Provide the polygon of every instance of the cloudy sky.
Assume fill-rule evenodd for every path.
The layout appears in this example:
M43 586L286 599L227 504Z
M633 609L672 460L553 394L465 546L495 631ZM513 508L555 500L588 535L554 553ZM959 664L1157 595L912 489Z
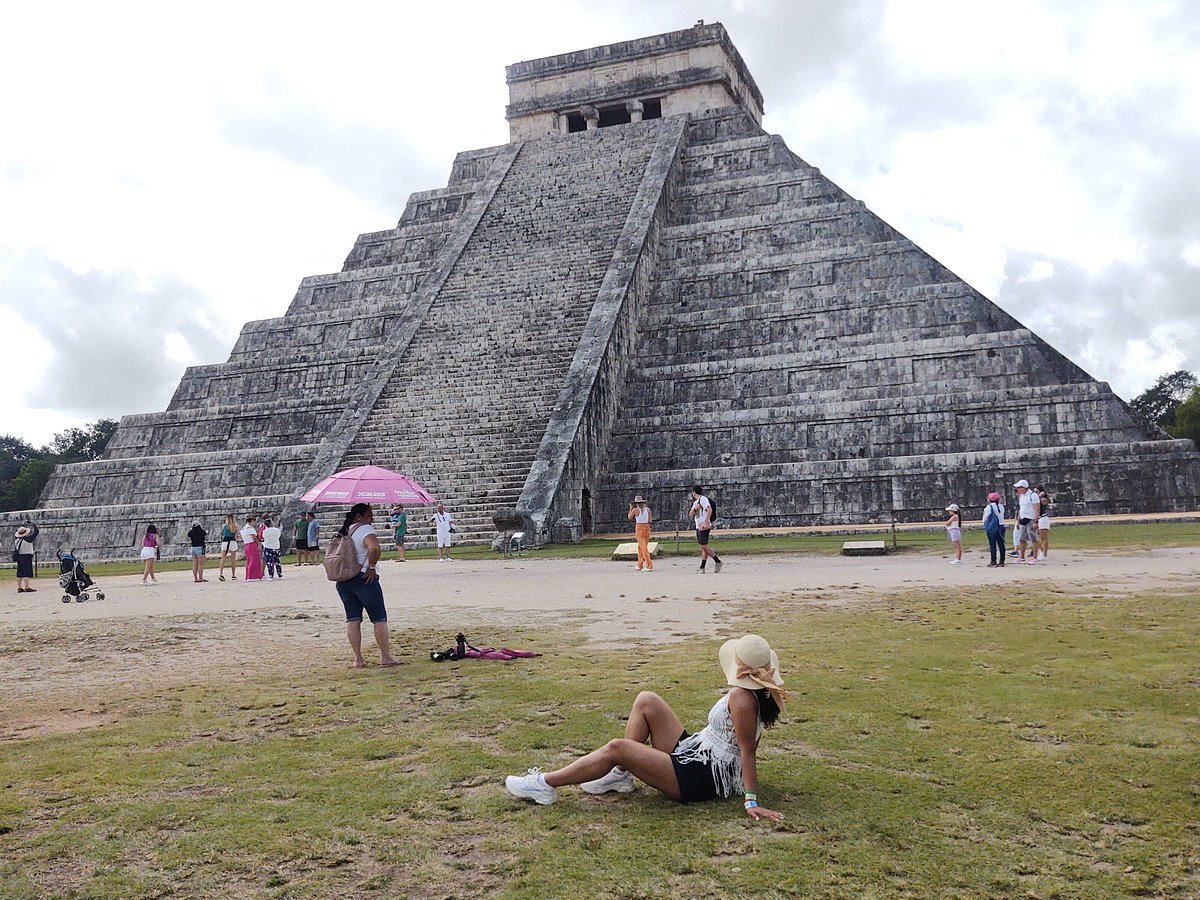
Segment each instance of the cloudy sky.
M8 378L0 397L0 430L39 444L66 426L165 407L186 364L224 361L244 321L283 314L302 276L337 271L358 233L393 227L410 192L444 186L455 152L506 142L504 64L690 26L698 19L724 22L765 95L767 129L939 259L1128 400L1168 370L1200 367L1200 5L1152 0L974 3L909 0L757 0L458 3L111 3L6 4L0 78L0 348Z

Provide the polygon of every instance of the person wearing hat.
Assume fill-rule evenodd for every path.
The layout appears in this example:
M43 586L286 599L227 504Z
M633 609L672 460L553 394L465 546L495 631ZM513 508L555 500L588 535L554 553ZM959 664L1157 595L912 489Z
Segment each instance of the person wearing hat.
M35 543L38 533L38 528L28 519L16 529L13 556L16 567L17 593L36 592L34 588L30 587L30 581L34 576L34 565Z
M640 571L653 571L653 563L650 555L649 546L652 518L652 514L643 497L639 494L631 501L627 519L635 521L635 534L638 558L636 569Z
M783 815L758 804L756 754L764 728L776 723L785 693L777 655L762 636L751 634L724 642L719 651L718 658L730 691L711 708L705 729L689 735L674 711L657 693L644 691L638 694L626 723L624 738L615 739L563 768L547 773L531 767L526 775L506 777L505 786L511 795L547 806L555 802L557 788L578 783L587 794L634 791L635 777L681 804L743 794L745 814L754 819L782 819Z
M1030 490L1028 481L1022 479L1014 484L1018 499L1017 526L1015 538L1018 542L1018 553L1021 561L1031 564L1036 563L1038 544L1037 540L1036 523L1040 514L1040 499L1036 493ZM1032 556L1026 560L1026 544L1032 545Z
M950 515L945 524L948 537L954 549L955 555L950 564L957 566L962 565L961 530L961 514L959 504L951 503L945 509Z
M1005 526L1004 522L1005 508L999 493L991 492L988 496L988 504L985 509L982 521L982 525L988 540L990 560L988 567L1004 567L1006 558L1005 535Z

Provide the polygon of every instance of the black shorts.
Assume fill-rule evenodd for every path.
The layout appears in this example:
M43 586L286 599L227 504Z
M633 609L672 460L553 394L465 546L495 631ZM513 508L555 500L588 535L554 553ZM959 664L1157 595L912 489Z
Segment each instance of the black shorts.
M696 539L698 544L705 547L709 542L710 530L702 530L696 529Z
M709 800L717 797L717 791L710 764L703 762L681 763L672 751L671 758L680 791L680 802L684 804ZM690 735L685 729L677 742L676 746Z
M309 549L307 540L296 539L295 544L295 549L298 551L306 551Z

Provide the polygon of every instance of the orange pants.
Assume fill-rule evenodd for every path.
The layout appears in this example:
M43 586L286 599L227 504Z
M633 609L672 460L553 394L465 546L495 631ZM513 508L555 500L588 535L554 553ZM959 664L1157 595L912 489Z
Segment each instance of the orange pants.
M638 552L638 561L637 568L640 569L644 567L647 570L652 570L653 566L648 546L650 537L651 527L649 523L635 523L635 534L637 542Z

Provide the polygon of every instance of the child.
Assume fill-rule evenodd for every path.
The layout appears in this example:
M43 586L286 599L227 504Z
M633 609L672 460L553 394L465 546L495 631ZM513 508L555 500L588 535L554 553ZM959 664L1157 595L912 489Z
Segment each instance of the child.
M1043 561L1048 557L1049 543L1049 511L1050 505L1048 497L1044 489L1039 486L1034 489L1040 498L1039 515L1037 526L1038 544Z
M959 505L952 503L944 509L951 514L945 524L949 539L954 546L955 556L950 565L962 565L961 532L961 518Z
M993 492L988 495L988 502L982 522L985 533L988 539L990 559L988 567L1004 567L1006 559L1006 551L1004 534L1005 530L1004 520L1005 508L999 493Z

